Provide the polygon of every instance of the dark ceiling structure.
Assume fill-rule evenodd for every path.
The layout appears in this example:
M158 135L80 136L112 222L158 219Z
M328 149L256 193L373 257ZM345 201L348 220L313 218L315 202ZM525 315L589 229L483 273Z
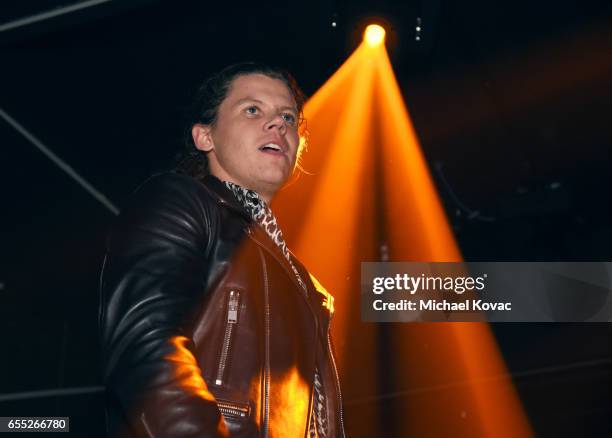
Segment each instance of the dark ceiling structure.
M238 60L259 60L291 70L307 94L313 94L357 47L364 26L374 18L386 25L391 61L444 206L466 260L497 261L612 260L612 200L609 192L612 98L612 3L604 1L403 1L221 2L133 0L48 1L22 2L14 0L0 5L0 139L3 155L0 185L3 194L0 275L0 330L4 350L0 368L0 415L71 415L74 435L91 437L102 436L104 417L97 342L97 281L104 252L104 234L132 191L150 174L170 167L182 139L183 113L196 86L208 74ZM612 330L608 324L497 324L493 328L537 436L603 436L610 432L611 397L602 388L612 385ZM386 431L384 436L402 436L401 431Z

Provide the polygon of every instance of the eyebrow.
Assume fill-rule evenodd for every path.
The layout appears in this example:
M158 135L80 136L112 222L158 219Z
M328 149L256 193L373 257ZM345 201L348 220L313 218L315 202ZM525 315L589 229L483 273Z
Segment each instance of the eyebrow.
M252 102L258 103L263 105L267 105L264 102L258 99L250 97L246 97L239 100L232 106L236 107L239 106L245 103ZM285 110L290 110L296 113L297 115L298 111L295 106L282 106L284 107L280 107L280 109Z

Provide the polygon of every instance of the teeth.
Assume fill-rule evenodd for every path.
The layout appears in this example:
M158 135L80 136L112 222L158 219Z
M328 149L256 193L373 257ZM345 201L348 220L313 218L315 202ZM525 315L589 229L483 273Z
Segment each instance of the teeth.
M269 143L265 145L260 149L264 149L268 148L272 149L276 151L281 151L281 147L273 143Z

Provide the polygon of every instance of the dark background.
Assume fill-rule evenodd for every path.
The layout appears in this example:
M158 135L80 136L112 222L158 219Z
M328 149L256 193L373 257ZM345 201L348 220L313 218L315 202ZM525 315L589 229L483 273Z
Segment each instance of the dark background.
M0 108L38 138L120 208L137 185L152 172L168 167L181 142L182 113L199 81L209 73L238 60L258 60L287 67L309 95L315 92L359 44L362 27L372 16L384 20L388 31L388 48L399 83L454 231L466 260L577 261L612 260L611 196L609 192L612 97L612 3L605 1L392 1L280 2L112 1L9 30L2 24L79 1L10 1L0 5ZM0 230L0 416L17 415L71 416L73 435L101 437L104 423L97 340L97 280L103 255L104 235L114 215L79 186L4 120L0 120L2 219ZM610 324L578 324L495 324L494 330L536 433L540 436L610 436L612 346ZM82 388L85 394L39 397L29 391ZM420 41L415 40L417 17L422 19ZM349 430L349 436L359 437L359 430Z

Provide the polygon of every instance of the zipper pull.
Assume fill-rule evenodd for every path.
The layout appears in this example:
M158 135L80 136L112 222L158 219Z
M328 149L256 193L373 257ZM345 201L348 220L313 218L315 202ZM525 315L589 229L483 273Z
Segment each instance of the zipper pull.
M237 291L231 290L228 302L228 308L227 323L237 323L238 314L239 294Z

